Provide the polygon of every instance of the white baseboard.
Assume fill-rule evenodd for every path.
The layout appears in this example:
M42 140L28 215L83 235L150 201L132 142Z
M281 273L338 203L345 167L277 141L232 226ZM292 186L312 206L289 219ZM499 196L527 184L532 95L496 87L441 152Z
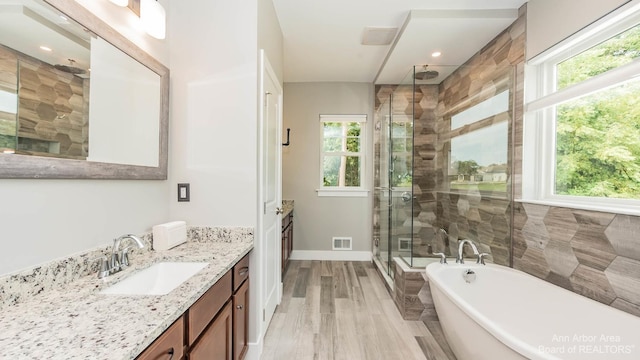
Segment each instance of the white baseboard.
M294 260L317 260L340 261L371 261L373 256L372 252L368 251L321 251L293 250L289 259Z
M263 348L263 341L258 342L260 343L249 343L248 345L248 349L244 359L247 360L260 360Z

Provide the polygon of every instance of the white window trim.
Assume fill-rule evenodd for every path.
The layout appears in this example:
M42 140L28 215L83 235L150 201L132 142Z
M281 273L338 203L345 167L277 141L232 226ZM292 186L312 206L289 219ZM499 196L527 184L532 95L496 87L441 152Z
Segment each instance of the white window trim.
M560 195L554 194L555 184L555 114L553 106L622 84L640 76L640 59L560 90L555 91L555 65L581 52L606 40L622 31L640 23L640 1L632 1L533 59L527 64L525 76L526 92L525 114L523 130L523 145L522 198L514 201L529 203L640 216L640 200Z
M366 165L367 161L366 142L366 129L368 115L364 114L356 114L344 115L338 114L334 115L328 114L319 114L320 138L319 165L319 180L320 188L316 189L318 197L366 197L370 194L366 186ZM361 163L360 174L361 183L359 187L327 187L323 186L323 159L324 153L322 150L324 135L322 130L324 122L356 122L361 123L360 150ZM336 152L335 155L344 155L344 153Z

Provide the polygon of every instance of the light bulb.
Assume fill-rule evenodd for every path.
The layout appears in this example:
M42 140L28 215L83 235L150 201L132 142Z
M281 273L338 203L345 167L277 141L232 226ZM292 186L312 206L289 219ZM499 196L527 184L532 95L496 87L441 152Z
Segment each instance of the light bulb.
M140 18L146 32L151 36L158 39L164 39L166 34L166 14L164 9L160 3L155 0L141 0L140 7Z

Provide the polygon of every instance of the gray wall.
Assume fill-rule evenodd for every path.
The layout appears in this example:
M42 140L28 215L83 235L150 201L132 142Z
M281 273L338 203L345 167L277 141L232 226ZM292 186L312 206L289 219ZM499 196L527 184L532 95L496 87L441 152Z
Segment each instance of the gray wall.
M528 31L526 51L527 59L530 59L562 40L630 0L529 0L527 7L527 21Z
M339 197L318 197L316 190L320 187L319 158L320 127L319 114L367 114L367 136L366 187L371 188L373 170L372 166L373 94L373 85L368 83L284 83L284 128L291 128L291 145L283 148L283 199L295 200L294 217L294 251L330 251L332 236L353 236L353 251L371 251L371 193L366 197L353 198Z

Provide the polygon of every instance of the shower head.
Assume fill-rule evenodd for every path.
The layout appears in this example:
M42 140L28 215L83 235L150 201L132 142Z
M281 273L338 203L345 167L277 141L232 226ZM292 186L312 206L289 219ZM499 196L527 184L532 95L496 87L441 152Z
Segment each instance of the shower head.
M416 72L414 75L414 79L419 80L429 80L437 78L439 76L439 72L434 70L428 70L424 69L424 70Z
M61 71L76 75L85 74L87 71L78 67L74 66L76 61L72 59L67 59L70 63L70 65L66 65L58 64L54 65L55 68Z

